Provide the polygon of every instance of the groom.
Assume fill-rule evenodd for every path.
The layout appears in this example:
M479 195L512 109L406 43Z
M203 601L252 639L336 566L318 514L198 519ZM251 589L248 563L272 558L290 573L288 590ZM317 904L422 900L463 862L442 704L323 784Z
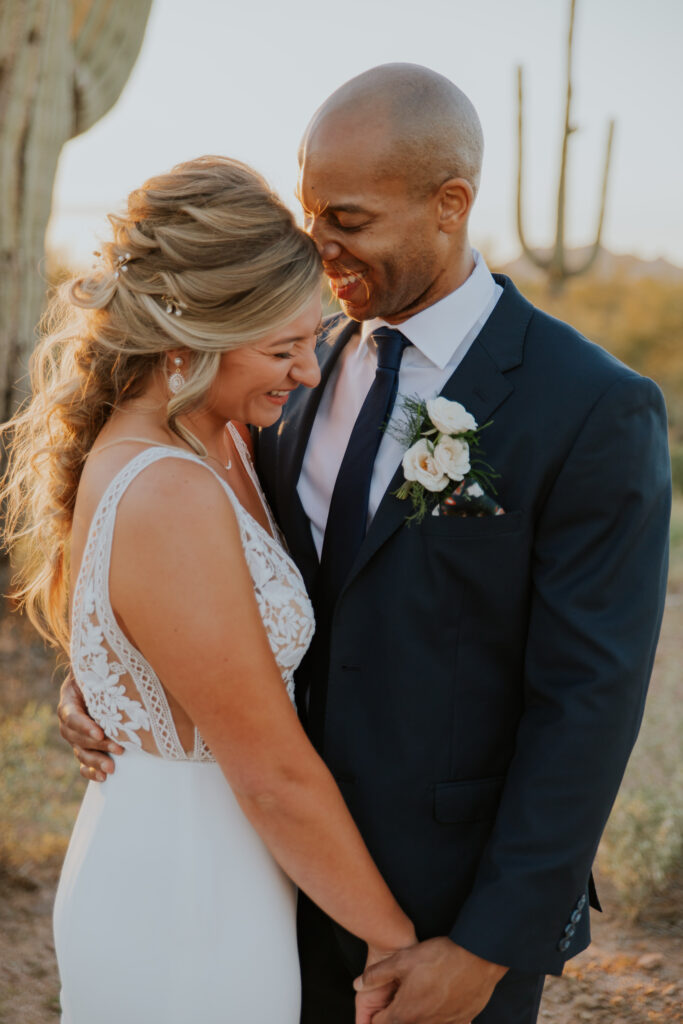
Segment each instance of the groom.
M595 900L590 867L640 722L664 601L670 493L665 414L660 391L567 327L534 309L506 278L493 278L468 241L468 218L478 189L483 145L477 113L460 90L436 73L410 65L387 65L362 74L337 90L312 118L300 150L299 192L308 229L319 247L329 281L347 316L334 319L320 347L322 382L318 390L293 394L278 427L260 433L256 447L260 476L316 604L318 636L298 675L299 704L310 734L328 763L384 876L425 942L366 973L367 984L399 983L391 1011L376 1021L468 1022L483 1004L479 1024L529 1024L536 1019L544 973L555 973L589 942L587 902ZM496 472L497 500L506 514L487 517L426 517L420 526L405 523L412 509L393 495L403 480L400 443L385 432L366 480L362 436L373 431L362 407L385 356L386 338L372 336L381 325L395 326L410 343L398 356L398 394L456 399L482 424L493 421L480 437L485 458ZM353 943L305 901L300 914L305 1024L351 1022L349 982L355 969ZM366 534L349 539L359 504Z
M319 348L322 385L292 393L280 423L255 437L260 477L316 604L318 636L297 677L299 707L311 738L327 761L381 871L424 941L364 972L363 1001L389 983L394 1000L374 1023L534 1024L546 973L555 974L589 942L588 901L597 906L590 868L640 723L664 602L670 493L665 414L660 390L561 323L533 308L505 277L492 277L468 240L468 221L479 183L483 143L477 114L464 94L439 74L412 65L386 65L362 74L337 90L314 116L300 150L300 195L307 223L345 316L333 317ZM393 432L378 433L381 420L401 421L396 395L446 398L461 403L482 426L482 454L495 472L500 516L429 516L409 526L410 504L397 498L403 449ZM303 1024L351 1024L354 1018L352 979L364 968L361 946L302 897L300 908L300 947L304 993Z

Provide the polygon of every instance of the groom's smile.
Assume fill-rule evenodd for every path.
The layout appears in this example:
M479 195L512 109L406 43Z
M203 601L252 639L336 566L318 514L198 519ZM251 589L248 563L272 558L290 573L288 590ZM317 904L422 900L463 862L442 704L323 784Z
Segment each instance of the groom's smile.
M346 272L335 269L334 265L324 267L331 288L336 298L341 302L349 304L353 303L353 296L357 289L363 289L367 298L367 288L363 288L367 275L367 271L355 272L350 271ZM357 299L361 297L359 293Z

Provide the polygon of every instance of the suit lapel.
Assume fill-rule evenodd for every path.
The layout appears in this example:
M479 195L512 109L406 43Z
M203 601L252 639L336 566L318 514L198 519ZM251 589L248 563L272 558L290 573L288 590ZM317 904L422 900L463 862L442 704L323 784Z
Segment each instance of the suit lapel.
M485 424L496 410L515 389L505 372L521 364L526 329L534 308L520 294L509 279L495 274L496 281L505 288L492 313L461 363L442 389L441 395L451 400L460 402L475 418L480 425ZM409 510L405 502L398 499L391 494L403 483L403 467L399 466L376 512L347 582L347 586L373 555L404 522Z
M293 556L299 567L309 590L318 565L318 558L312 536L309 522L298 495L297 484L315 416L331 373L344 347L358 326L355 321L344 320L339 326L335 324L320 344L317 351L321 372L321 383L314 389L300 387L295 391L285 407L286 412L278 426L276 485L276 502L280 524Z

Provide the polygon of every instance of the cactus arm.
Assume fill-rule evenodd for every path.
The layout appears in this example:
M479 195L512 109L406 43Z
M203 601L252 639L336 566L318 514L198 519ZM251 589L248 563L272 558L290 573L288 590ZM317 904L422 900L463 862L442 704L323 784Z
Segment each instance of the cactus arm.
M119 97L141 48L152 0L72 0L72 24L74 116L71 134L76 135L86 131L110 109Z
M562 280L566 273L565 260L565 222L566 200L566 181L568 162L568 146L570 136L575 129L571 122L572 82L571 76L574 28L575 6L575 0L571 0L570 10L567 51L567 80L564 125L561 152L560 173L558 187L555 242L551 264L551 277L558 282Z
M522 194L523 166L523 67L517 67L518 123L517 168L517 229L518 237L524 253L531 262L540 269L547 270L550 264L550 259L535 251L529 246L526 240L523 223Z
M614 118L609 123L602 183L600 205L596 235L594 242L589 253L584 261L579 265L566 272L566 276L574 276L584 273L592 267L601 249L601 239L606 203L607 188L615 124Z
M573 90L572 85L572 64L576 0L570 0L569 20L567 40L567 69L565 109L557 195L555 240L547 258L530 248L524 236L522 206L523 149L523 109L522 68L518 66L518 106L517 199L517 232L523 251L532 264L545 271L551 292L558 293L568 278L584 273L593 265L600 251L614 130L614 120L609 125L596 236L587 256L581 264L569 268L566 263L567 251L565 245L565 224L567 200L567 182L569 139L576 129L572 122L571 111Z

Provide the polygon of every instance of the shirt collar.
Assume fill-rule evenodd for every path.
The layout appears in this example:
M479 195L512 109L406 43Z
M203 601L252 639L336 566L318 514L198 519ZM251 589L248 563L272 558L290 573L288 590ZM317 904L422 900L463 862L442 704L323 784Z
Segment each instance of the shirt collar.
M437 302L396 326L428 360L441 369L445 368L467 335L489 307L495 293L496 284L481 254L476 250L472 250L475 266L469 277L456 289ZM369 335L380 326L392 327L379 317L362 323L360 350L367 348Z

